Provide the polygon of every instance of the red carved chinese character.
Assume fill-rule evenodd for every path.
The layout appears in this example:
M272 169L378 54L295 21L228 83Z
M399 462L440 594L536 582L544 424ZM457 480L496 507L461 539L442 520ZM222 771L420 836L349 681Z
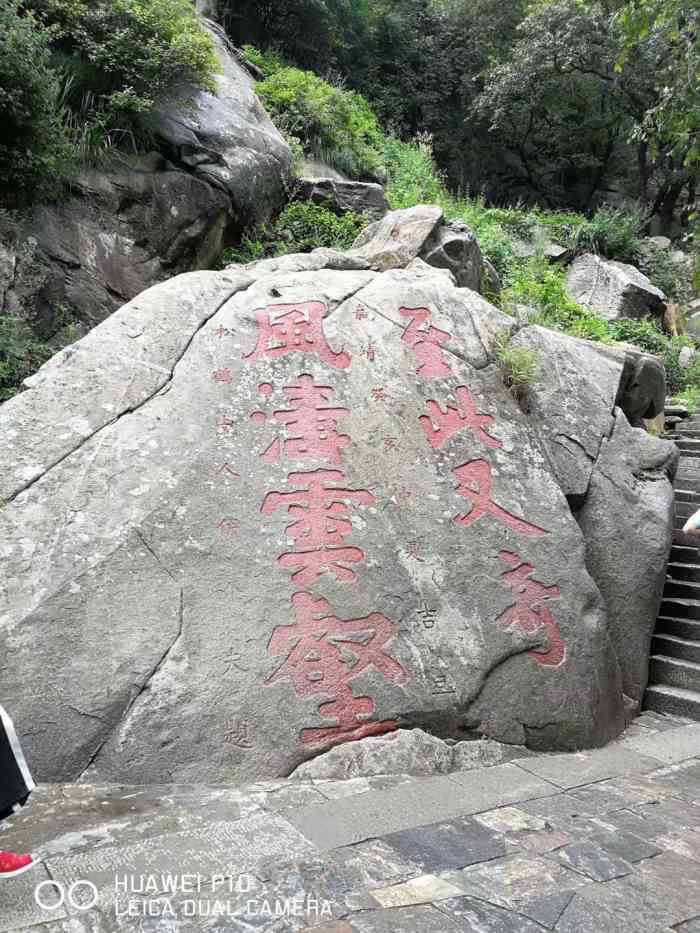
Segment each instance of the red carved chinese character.
M274 412L275 419L288 427L294 436L284 441L285 450L288 456L299 459L319 458L338 465L342 458L342 449L350 443L350 437L337 432L337 423L340 418L349 416L350 412L347 408L327 406L334 389L315 384L312 376L305 374L300 376L298 385L285 388L284 392L292 406L292 410ZM281 442L277 438L261 456L268 462L278 462L281 452Z
M256 312L259 331L257 345L251 353L243 357L244 361L250 364L265 356L275 359L292 352L315 353L325 363L334 368L343 370L350 366L351 358L349 354L343 351L335 354L328 344L323 329L323 319L326 312L326 306L318 300L287 305L273 305Z
M227 416L222 415L217 417L216 423L217 427L217 434L230 434L235 422Z
M376 348L374 344L371 343L366 346L368 347L362 347L368 361L374 362L376 357Z
M240 480L240 474L234 471L230 464L226 463L217 471L220 474L227 473Z
M368 318L368 315L366 311L359 306L355 313L356 320L363 320Z
M222 338L232 333L227 329L220 325L214 332L217 337Z
M388 397L387 393L385 389L380 387L381 388L373 388L371 391L372 396L375 401L387 401Z
M398 440L396 437L385 437L383 442L385 450L391 450L396 448Z
M304 484L306 488L288 492L269 492L265 498L262 508L263 514L269 516L281 507L286 506L290 515L297 520L286 528L287 535L295 542L296 551L281 555L278 561L282 567L296 569L292 577L295 584L305 587L314 583L325 573L333 574L339 580L352 583L358 575L347 565L362 562L365 553L358 547L343 547L343 538L352 531L352 523L345 517L349 507L348 501L354 501L361 505L370 505L376 501L374 496L366 490L350 490L330 484L346 481L344 474L337 470L318 470L310 473L291 473L287 479L294 484Z
M444 413L437 402L429 400L427 404L429 415L423 415L419 419L430 445L435 449L441 448L451 436L465 429L471 430L477 439L491 449L501 448L503 443L485 432L485 428L495 420L492 416L478 412L467 387L461 386L454 390L459 408L448 405Z
M237 533L240 529L240 524L238 520L230 518L226 518L224 519L220 519L217 523L217 527L223 534L230 535Z
M540 582L531 578L535 566L523 562L520 557L506 550L500 550L500 559L514 568L502 574L503 584L512 588L515 604L503 612L497 621L499 628L508 629L517 624L526 633L533 634L544 627L549 637L549 649L534 649L529 652L541 666L559 667L566 659L566 648L550 609L543 605L544 601L560 597L560 588L556 586L546 586Z
M470 462L452 471L458 480L457 494L473 502L470 512L455 517L455 523L465 526L470 526L487 514L491 514L508 527L519 533L535 537L546 535L547 531L521 519L497 505L491 498L493 480L490 465L487 461L480 459Z
M452 375L452 370L443 353L442 346L453 337L448 332L440 330L430 325L424 330L420 329L430 316L430 311L426 308L413 309L401 308L400 313L404 316L413 319L405 331L402 340L410 345L420 364L415 374L423 378L440 378Z
M229 384L231 384L233 380L233 375L230 369L221 369L212 372L211 377L215 382L219 382Z
M395 730L397 725L395 721L369 722L376 706L369 696L354 696L350 683L371 665L391 683L402 684L408 679L406 669L386 653L387 644L399 628L382 614L374 613L362 619L343 620L328 614L330 607L326 599L314 600L310 593L298 592L292 598L296 621L291 625L279 626L273 631L268 647L268 655L286 655L285 660L266 682L267 686L283 681L291 681L299 697L323 695L330 698L319 704L320 715L331 723L325 727L302 730L302 741L306 744L331 744Z

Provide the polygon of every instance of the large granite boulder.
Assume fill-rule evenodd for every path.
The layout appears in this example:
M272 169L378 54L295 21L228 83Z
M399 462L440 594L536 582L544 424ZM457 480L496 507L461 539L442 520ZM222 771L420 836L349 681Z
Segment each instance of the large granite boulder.
M625 720L620 659L615 650L614 617L587 567L587 542L567 502L565 486L537 421L522 414L494 362L495 345L515 324L472 290L454 287L450 273L413 262L410 269L370 270L362 256L321 251L219 272L186 274L145 292L43 367L23 393L0 408L2 500L0 515L0 700L12 708L39 779L155 782L258 779L288 774L303 761L346 741L417 727L441 736L477 735L533 748L576 748L602 744L620 732ZM605 392L574 340L569 357L580 405L557 424L559 433L573 439L582 407L592 411L586 445L597 460L624 361L609 360ZM631 503L625 530L633 553L640 521ZM646 533L666 534L661 515L648 512ZM553 359L544 378L557 377Z
M566 280L567 293L572 300L609 320L624 318L639 319L648 317L658 320L662 320L666 306L666 297L663 292L651 283L648 278L632 265L616 261L609 261L593 254L584 254L576 259L569 268Z
M161 151L134 158L123 156L103 170L86 172L77 179L68 200L38 206L27 215L8 212L0 216L0 267L0 313L20 316L30 321L42 337L52 336L69 319L90 327L151 285L186 270L210 268L227 241L249 225L267 220L283 201L291 164L291 152L256 98L252 80L214 32L222 73L217 76L218 95L197 91L191 103L173 102L161 105L152 127L160 141Z
M679 452L676 446L631 426L620 409L615 409L615 420L610 437L603 438L584 505L577 516L586 542L586 566L605 598L611 635L622 673L624 693L640 708L647 682L651 640L665 583L667 563L671 545L674 505L672 482L678 465Z
M446 221L442 209L434 205L419 205L408 209L392 211L362 231L349 252L366 260L372 268L383 271L394 268L402 268L418 257L434 267L449 270L458 285L482 293L482 272L484 264L478 242L474 234L464 222L457 220ZM486 276L492 292L497 293L500 289L500 283L494 282L489 269Z
M381 219L390 209L382 186L374 183L339 180L331 178L309 178L301 176L295 186L295 199L325 206L340 216L350 212L365 214L373 221Z

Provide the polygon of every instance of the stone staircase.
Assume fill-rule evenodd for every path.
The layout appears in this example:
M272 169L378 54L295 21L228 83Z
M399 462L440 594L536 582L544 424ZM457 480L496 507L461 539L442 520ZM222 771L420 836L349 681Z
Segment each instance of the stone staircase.
M675 513L673 542L662 601L651 645L649 680L643 703L645 709L700 720L700 540L683 535L682 528L688 517L700 508L700 415L683 418L681 409L667 408L666 416L671 432L668 436L675 441L682 454L675 483Z

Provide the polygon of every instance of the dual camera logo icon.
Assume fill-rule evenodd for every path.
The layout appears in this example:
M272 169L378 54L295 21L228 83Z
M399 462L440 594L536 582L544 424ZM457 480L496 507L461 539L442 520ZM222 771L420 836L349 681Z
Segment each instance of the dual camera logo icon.
M60 908L66 903L75 910L84 912L91 909L98 903L99 897L98 889L91 881L79 880L67 886L53 880L45 880L37 885L34 892L35 903L44 911L53 911Z

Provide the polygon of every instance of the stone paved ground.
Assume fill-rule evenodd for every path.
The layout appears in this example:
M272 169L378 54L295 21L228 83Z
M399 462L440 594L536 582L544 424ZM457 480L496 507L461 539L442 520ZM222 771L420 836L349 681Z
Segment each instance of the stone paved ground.
M619 740L606 748L578 754L539 755L481 770L424 778L392 776L329 782L280 781L241 788L217 786L100 787L84 785L42 787L31 808L0 833L0 848L36 850L45 860L35 872L0 884L0 932L67 933L110 933L117 930L185 933L255 931L334 933L528 933L623 933L700 933L700 724L647 712ZM43 884L38 897L47 906L78 881L69 900L58 910L43 909L34 901L37 883L53 879L59 887Z

